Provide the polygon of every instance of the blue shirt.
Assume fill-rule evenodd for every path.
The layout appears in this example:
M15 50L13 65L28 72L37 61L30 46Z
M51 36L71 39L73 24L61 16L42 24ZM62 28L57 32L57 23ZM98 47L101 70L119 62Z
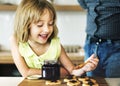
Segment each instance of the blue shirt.
M87 10L87 25L86 29L87 35L104 39L120 39L120 0L78 0L79 4L80 2L81 7L82 7Z

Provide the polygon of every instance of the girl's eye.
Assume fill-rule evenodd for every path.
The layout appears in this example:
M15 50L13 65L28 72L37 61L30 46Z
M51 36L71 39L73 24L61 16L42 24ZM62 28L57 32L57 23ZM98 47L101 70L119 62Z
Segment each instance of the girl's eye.
M42 27L44 25L42 24L38 24L37 27Z
M38 24L37 22L37 27L41 27L45 24L44 23L40 22Z
M37 27L41 27L45 24L44 23L40 21L41 22L36 23Z
M54 24L53 20L52 22L51 22L47 25L52 26L54 25Z

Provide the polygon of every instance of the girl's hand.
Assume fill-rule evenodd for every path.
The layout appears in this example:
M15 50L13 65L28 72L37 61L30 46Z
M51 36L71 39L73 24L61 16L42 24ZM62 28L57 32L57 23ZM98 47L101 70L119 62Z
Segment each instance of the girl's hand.
M94 55L96 54L92 54L90 57L90 58L87 59L84 66L83 65L82 70L84 70L86 72L94 70L97 66L99 61L99 59Z
M76 66L74 70L72 71L72 75L79 76L80 76L86 72L94 70L96 68L99 61L100 60L96 57L95 56L93 53L90 57L91 58L88 58L86 62L80 65Z
M81 69L74 69L71 74L71 75L80 76L85 73L85 71Z

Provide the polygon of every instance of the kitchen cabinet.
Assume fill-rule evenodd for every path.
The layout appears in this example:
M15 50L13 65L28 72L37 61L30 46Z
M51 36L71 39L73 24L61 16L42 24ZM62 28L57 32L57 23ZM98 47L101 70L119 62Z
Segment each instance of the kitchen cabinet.
M1 72L0 70L0 76L21 76L17 68L16 67L12 58L12 56L10 52L11 51L0 51L0 68Z
M15 76L13 77L19 76L20 78L21 75L15 65L16 64L0 64L0 77L3 76Z
M55 5L55 9L58 11L85 11L78 5Z
M0 11L15 11L17 7L17 5L2 5L1 3L0 7Z
M11 53L10 51L0 51L0 64L14 64Z
M54 5L57 12L58 11L85 11L78 5ZM17 5L2 5L1 3L0 7L0 11L15 11L17 9Z

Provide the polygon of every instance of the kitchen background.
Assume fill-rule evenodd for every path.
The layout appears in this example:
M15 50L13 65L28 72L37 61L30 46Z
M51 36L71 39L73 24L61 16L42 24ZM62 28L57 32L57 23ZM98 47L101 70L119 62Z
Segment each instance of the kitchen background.
M84 52L82 48L80 48L84 46L85 39L85 35L86 19L86 12L85 10L81 10L79 5L77 1L78 0L50 0L55 2L52 3L56 5L55 6L57 14L57 25L59 30L59 34L58 35L60 38L61 42L64 46L65 50L66 50L68 55L73 63L76 65L82 63L83 63L84 56ZM9 39L13 31L14 18L15 12L16 9L18 4L19 4L21 0L0 0L0 70L3 70L1 71L0 72L0 76L21 76L15 65L13 60L12 57L10 50L10 44Z
M78 45L82 47L84 46L85 35L86 19L86 12L84 11L59 11L58 9L57 14L57 24L59 31L59 36L62 44L65 45L70 45L75 46L73 45ZM15 12L14 10L10 11L4 10L6 11L2 10L0 12L0 46L1 50L10 50L9 39L9 38L12 33L13 29L13 25ZM54 0L54 3L60 5L79 5L77 1L78 0ZM18 5L20 2L20 0L0 0L0 3L3 4L14 4Z

